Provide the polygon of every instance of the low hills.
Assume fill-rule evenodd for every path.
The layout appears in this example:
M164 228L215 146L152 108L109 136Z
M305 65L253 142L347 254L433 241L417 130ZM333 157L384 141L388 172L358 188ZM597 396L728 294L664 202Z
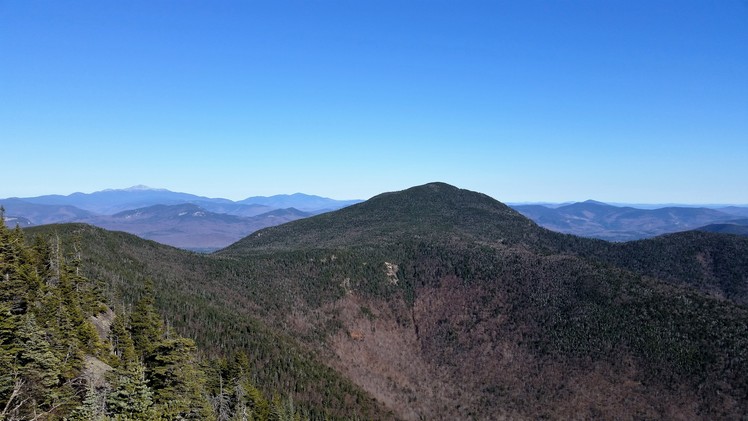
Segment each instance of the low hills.
M178 331L195 339L212 355L241 351L253 356L260 377L273 379L273 367L293 366L280 371L284 380L270 382L273 388L287 384L299 392L299 401L313 404L321 378L364 403L374 397L379 408L334 404L355 413L389 410L398 419L519 419L622 418L733 419L745 416L748 405L748 311L746 304L748 238L694 231L621 245L551 232L490 197L437 182L398 192L386 193L347 208L263 229L212 255L192 254L130 236L80 225L34 228L29 233L78 238L91 276L107 280L110 294L132 302L147 277L154 280L157 306ZM278 350L267 344L277 341L285 345Z
M111 230L120 230L176 247L205 252L217 250L234 242L259 229L339 208L359 201L340 201L301 193L266 197L256 196L237 202L226 199L205 197L142 186L136 186L126 189L110 189L89 194L77 193L65 196L51 195L19 199L19 198L0 199L0 204L6 209L6 221L12 228L17 222L21 227L54 223L75 222L87 223Z
M726 223L718 224L710 224L699 228L700 232L701 231L730 234L745 236L748 236L748 219L736 219Z
M109 216L98 216L81 219L79 222L87 223L110 230L128 232L147 239L185 249L199 251L212 251L234 242L259 229L306 217L310 215L292 208L272 210L252 217L246 217L210 212L194 204L180 204L178 205L158 205L132 210L125 211Z
M709 224L725 222L738 218L734 213L746 210L738 207L720 209L681 207L664 207L656 209L639 209L631 207L620 207L589 200L584 202L575 203L552 208L540 205L515 205L514 209L543 226L554 231L612 241L627 241L648 238L663 234L695 229Z

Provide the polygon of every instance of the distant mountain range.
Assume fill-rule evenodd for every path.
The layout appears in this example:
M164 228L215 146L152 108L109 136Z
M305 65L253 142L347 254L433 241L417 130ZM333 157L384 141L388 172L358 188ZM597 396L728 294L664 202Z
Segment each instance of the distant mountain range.
M748 208L730 207L716 209L693 207L666 207L655 209L639 209L631 207L619 207L592 200L559 206L545 205L513 205L514 209L544 227L559 232L612 241L627 241L648 238L668 233L691 230L714 224L722 224L745 218Z
M83 222L111 230L120 230L176 247L202 251L209 251L224 247L259 229L337 209L359 202L359 200L337 200L299 193L289 195L255 196L236 202L227 199L206 197L143 186L135 186L127 189L110 189L92 193L74 193L70 195L48 195L35 197L0 199L0 203L5 209L5 221L7 225L24 227L56 223Z
M210 251L225 247L259 229L346 207L362 201L358 200L337 200L301 193L251 197L237 201L220 198L213 198L140 186L124 189L110 189L88 194L50 195L26 198L0 199L0 204L5 207L6 225L26 227L53 223L82 222L112 230L120 230L176 247L202 251ZM642 209L629 206L616 206L592 200L567 204L518 204L510 206L543 227L559 232L612 241L627 241L648 238L668 233L697 229L709 231L746 235L745 221L748 216L748 207L728 206L718 208L674 206L651 209Z

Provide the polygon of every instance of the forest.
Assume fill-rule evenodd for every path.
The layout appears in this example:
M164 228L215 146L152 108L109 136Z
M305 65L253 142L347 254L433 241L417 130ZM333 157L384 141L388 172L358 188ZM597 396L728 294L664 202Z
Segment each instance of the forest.
M179 335L162 318L155 308L152 284L148 282L142 297L132 306L106 301L103 281L82 276L80 246L63 247L58 237L53 241L37 236L28 240L21 229L10 229L0 223L0 390L0 420L169 420L184 419L207 420L298 420L310 418L310 412L294 403L292 394L266 396L252 381L250 364L245 354L238 353L231 358L205 358L192 340Z

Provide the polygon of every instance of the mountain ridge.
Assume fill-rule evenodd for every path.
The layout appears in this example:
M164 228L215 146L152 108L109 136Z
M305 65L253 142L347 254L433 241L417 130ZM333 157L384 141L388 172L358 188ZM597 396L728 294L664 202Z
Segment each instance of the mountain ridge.
M559 232L613 241L628 241L654 237L658 235L695 229L708 224L726 222L739 217L716 209L692 207L665 207L654 209L639 209L631 207L620 207L594 201L585 201L551 208L540 205L518 205L513 208L547 228Z
M123 189L107 189L89 194L77 192L67 196L51 195L22 199L14 198L0 199L0 204L7 204L7 216L23 226L65 222L92 222L91 215L112 215L126 210L139 209L158 204L165 205L177 205L183 203L194 203L209 212L245 217L255 217L275 209L294 208L310 214L319 214L361 202L357 200L337 200L301 193L249 197L239 201L193 195L188 193L177 193L164 189L138 185ZM720 224L748 216L748 209L734 206L717 209L689 207L642 209L616 206L591 199L584 202L559 204L514 204L510 206L539 224L554 231L613 241L628 241L652 237L667 233L699 228L712 224ZM242 237L247 232L242 229L233 233L222 243L209 242L196 248L212 250L226 246ZM717 229L736 230L731 225ZM138 228L129 230L135 234L142 230ZM73 205L82 205L86 210ZM181 245L172 241L170 245ZM38 206L34 211L30 206Z
M63 205L74 206L83 210L99 214L110 215L121 211L145 207L156 204L207 203L217 206L224 205L263 205L270 202L270 208L282 208L295 207L301 210L316 211L335 209L361 201L357 200L337 200L319 196L301 193L296 193L291 195L255 196L246 199L235 201L223 198L211 198L188 193L176 192L161 188L152 188L145 186L139 185L123 189L107 189L89 193L76 192L68 195L45 195L33 197L0 199L2 201L13 199L17 199L30 203L46 205ZM280 202L284 206L273 205Z
M108 189L88 194L76 193L67 196L51 195L20 199L0 199L0 205L6 205L6 223L27 226L53 223L78 222L88 223L114 230L122 230L174 246L195 250L212 251L226 246L258 229L328 211L347 205L356 201L341 201L300 193L292 195L280 195L282 200L276 200L274 195L265 200L267 204L253 203L248 198L242 203L219 198L215 199L143 186L135 186L125 189ZM199 206L205 214L200 224L196 219L188 223L177 224L170 211L186 205ZM131 211L151 214L151 219L135 218L124 219L122 214ZM153 206L161 206L164 212L158 213ZM295 206L277 206L286 204Z

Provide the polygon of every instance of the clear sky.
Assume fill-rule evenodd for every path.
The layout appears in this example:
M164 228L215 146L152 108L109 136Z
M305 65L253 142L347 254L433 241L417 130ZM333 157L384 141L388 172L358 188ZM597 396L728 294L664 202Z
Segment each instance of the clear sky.
M492 1L389 0L303 1L70 1L0 0L0 148L2 155L0 197L95 191L138 184L237 200L248 196L300 192L338 198L362 198L431 181L441 181L486 193L504 202L585 200L648 203L748 203L748 2L743 0L695 1L620 0Z

